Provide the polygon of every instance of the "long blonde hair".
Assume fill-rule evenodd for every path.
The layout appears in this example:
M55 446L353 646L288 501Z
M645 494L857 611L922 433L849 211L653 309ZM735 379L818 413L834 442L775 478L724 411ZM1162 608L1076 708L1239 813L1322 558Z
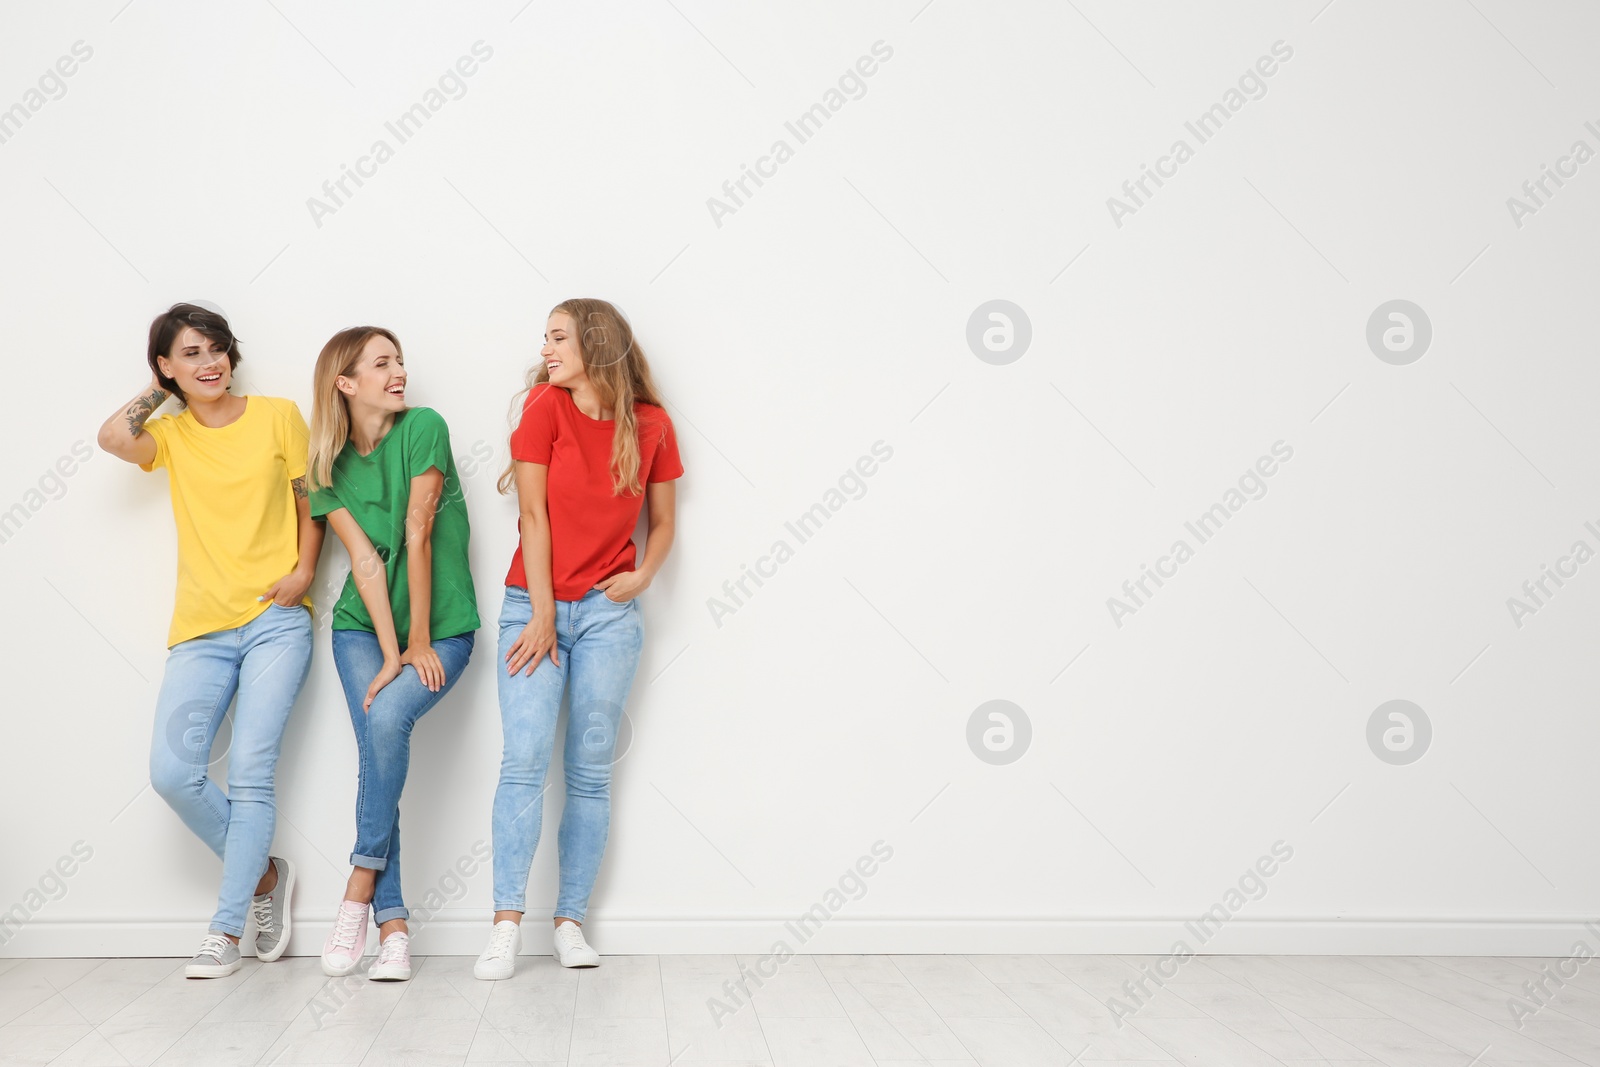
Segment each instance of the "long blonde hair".
M640 402L661 406L646 356L637 343L626 317L609 302L594 298L572 298L557 304L549 314L564 312L573 318L577 334L577 343L587 377L599 395L603 407L613 408L615 416L611 469L614 495L641 493L639 470L641 461L635 403ZM527 394L536 385L548 381L548 369L542 361L527 374L524 387L513 399L510 416L513 428L520 419ZM514 486L513 464L509 461L497 482L497 490L504 495Z
M314 489L330 485L333 461L349 439L351 423L347 399L337 386L337 377L351 375L359 362L366 344L374 336L383 336L393 344L397 353L403 355L399 340L393 332L383 327L359 326L338 331L322 348L314 369L312 412L308 453L308 487Z

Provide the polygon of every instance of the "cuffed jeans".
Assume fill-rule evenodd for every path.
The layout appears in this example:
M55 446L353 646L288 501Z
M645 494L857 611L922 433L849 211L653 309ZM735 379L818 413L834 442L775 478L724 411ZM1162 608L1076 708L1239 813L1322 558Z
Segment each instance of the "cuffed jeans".
M223 862L222 881L210 931L242 937L248 908L265 870L276 824L275 769L288 716L308 674L312 649L312 621L306 607L283 607L274 603L243 626L213 632L176 644L169 652L160 689L149 761L152 787ZM226 794L207 774L213 743L229 706L236 695Z
M563 693L570 688L569 715L564 752L566 798L558 835L559 887L555 916L582 921L599 869L609 830L612 763L623 710L642 653L643 629L638 599L620 603L610 600L602 589L592 589L577 601L555 601L555 624L560 666L544 656L530 677L525 667L514 676L507 674L506 656L533 613L526 589L507 585L499 622L498 688L503 730L503 757L492 813L495 911L525 912L526 886L543 824L542 800Z
M378 872L372 904L376 924L410 917L403 901L400 868L399 802L408 772L412 733L415 723L453 687L467 664L476 638L472 632L431 641L446 677L438 693L430 690L410 663L375 696L369 709L363 708L368 688L382 666L383 654L377 636L369 631L340 629L332 632L332 650L353 725L359 753L359 780L356 811L356 841L349 863Z

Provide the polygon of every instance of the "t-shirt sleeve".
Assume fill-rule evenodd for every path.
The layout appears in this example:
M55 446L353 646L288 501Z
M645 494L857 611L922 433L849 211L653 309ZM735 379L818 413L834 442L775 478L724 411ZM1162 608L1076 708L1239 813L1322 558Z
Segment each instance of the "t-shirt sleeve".
M314 519L323 519L327 514L344 506L332 486L321 486L311 490L309 497L310 516Z
M172 422L172 416L164 415L157 418L148 420L143 428L144 432L152 437L156 445L156 455L148 464L140 464L141 469L148 472L158 467L168 466L169 454L167 434Z
M309 439L309 429L296 403L292 401L283 401L280 409L283 413L284 421L284 436L283 447L290 480L304 477L307 472L307 462Z
M437 412L429 408L417 408L410 412L405 420L404 463L407 478L414 478L436 467L442 475L449 472L451 465L450 445L447 424Z
M552 388L546 383L541 383L529 392L520 422L510 437L510 452L513 460L549 465L556 431Z
M660 422L660 435L657 439L656 450L647 482L652 483L668 481L681 477L684 471L679 454L674 428L669 416L663 410Z

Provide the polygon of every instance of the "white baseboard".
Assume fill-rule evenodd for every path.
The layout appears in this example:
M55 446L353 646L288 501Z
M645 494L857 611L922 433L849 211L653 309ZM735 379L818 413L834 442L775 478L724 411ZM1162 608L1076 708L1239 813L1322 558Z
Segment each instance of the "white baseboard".
M1600 943L1600 923L1586 930L1584 919L1232 919L1202 941L1191 919L1008 919L835 917L808 932L789 918L612 917L592 911L584 924L589 941L604 954L767 954L781 941L789 952L851 954L1010 953L1169 955L1180 941L1193 954L1569 956L1578 940ZM5 929L0 958L109 957L186 957L194 952L208 920L53 920L40 915L17 930ZM490 930L488 913L446 909L424 921L413 921L413 952L419 955L478 955ZM288 955L317 956L332 923L327 915L295 922ZM525 954L549 954L548 917L528 918L523 940ZM375 935L369 936L368 952L376 952Z

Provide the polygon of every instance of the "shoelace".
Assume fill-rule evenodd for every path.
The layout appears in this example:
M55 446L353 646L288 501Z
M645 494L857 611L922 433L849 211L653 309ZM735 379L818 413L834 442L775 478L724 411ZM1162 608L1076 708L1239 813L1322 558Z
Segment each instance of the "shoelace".
M381 943L378 964L396 964L404 961L407 957L408 937L404 934L396 933L385 940Z
M492 935L488 953L491 957L510 957L513 941L518 931L517 926L512 925L507 927L497 927Z
M252 912L258 931L266 931L271 929L273 906L273 899L269 896L265 898L252 901Z
M358 935L366 919L365 909L356 910L348 909L341 905L338 911L332 936L333 945L337 948L353 949Z
M557 928L557 934L568 948L577 949L587 947L580 930L574 923L562 923Z
M220 963L223 955L230 943L227 938L220 934L210 933L203 938L200 950L196 955L213 957Z

